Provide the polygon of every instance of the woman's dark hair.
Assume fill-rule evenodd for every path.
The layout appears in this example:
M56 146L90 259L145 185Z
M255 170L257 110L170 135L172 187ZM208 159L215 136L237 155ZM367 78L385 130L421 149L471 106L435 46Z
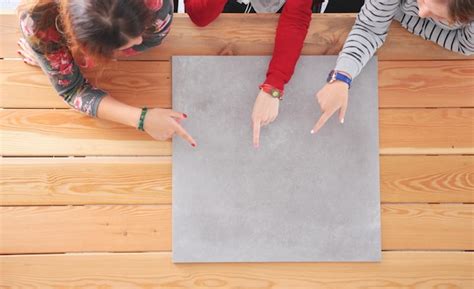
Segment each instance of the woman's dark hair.
M35 20L35 31L41 31L56 26L58 30L64 34L64 38L77 61L81 58L87 58L91 57L96 60L106 60L112 58L115 50L127 44L129 40L140 36L151 23L154 11L145 3L151 0L39 0L33 1L29 0L29 4L23 4Z
M474 20L474 0L451 0L449 7L449 10L452 18L456 21L463 23L469 23L469 22Z
M149 24L153 12L145 5L144 0L66 0L61 10L61 16L64 16L63 25L77 43L90 54L106 58L110 58L115 50L127 44L129 40L137 37L141 35Z

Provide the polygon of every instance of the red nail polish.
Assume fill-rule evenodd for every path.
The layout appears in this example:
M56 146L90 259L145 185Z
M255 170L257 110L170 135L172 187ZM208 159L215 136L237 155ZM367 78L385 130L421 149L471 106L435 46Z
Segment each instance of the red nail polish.
M196 147L196 144L190 144L194 147Z
M21 56L21 53L18 49L17 54Z
M188 117L187 114L183 113L183 117L186 118Z

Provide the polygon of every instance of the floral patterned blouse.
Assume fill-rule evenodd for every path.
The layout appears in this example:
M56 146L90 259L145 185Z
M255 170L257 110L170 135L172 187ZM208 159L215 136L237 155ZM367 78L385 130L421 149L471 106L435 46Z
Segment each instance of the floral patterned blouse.
M99 104L101 99L108 94L104 91L91 85L81 72L79 65L75 62L69 49L62 33L58 27L57 20L51 22L48 28L41 31L35 31L35 16L26 12L20 13L20 27L24 37L36 54L36 59L42 69L48 76L55 89L68 105L77 110L91 116L96 117ZM122 51L123 54L128 56L136 54L146 50L152 47L160 45L162 41L169 31L173 16L173 0L145 0L147 7L155 12L153 24L144 31L142 43Z

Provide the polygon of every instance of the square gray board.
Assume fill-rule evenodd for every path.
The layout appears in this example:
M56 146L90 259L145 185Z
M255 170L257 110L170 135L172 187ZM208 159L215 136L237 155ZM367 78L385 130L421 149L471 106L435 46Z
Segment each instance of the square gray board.
M187 56L172 58L173 109L187 113L190 117L182 123L198 142L197 148L193 148L180 138L175 137L173 143L173 261L177 263L196 262L332 262L379 261L381 257L380 222L377 59L372 59L354 83L350 91L349 107L343 125L339 124L336 113L316 136L309 133L321 113L313 95L325 84L328 72L335 66L336 56L311 56L301 57L293 77L286 89L277 120L262 131L260 148L254 150L252 143L251 112L259 84L263 82L270 57Z

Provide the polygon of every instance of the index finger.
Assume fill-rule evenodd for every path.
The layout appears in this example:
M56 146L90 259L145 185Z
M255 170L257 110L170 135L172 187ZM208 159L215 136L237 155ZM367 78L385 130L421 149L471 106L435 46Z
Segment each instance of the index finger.
M259 146L259 138L260 134L261 122L259 120L255 120L254 122L253 120L253 143L255 148L258 148Z
M324 125L330 117L331 117L332 113L325 111L321 116L318 121L313 128L313 129L311 132L311 134L314 134L318 132Z
M192 137L180 124L175 121L175 128L176 134L177 134L184 139L184 140L188 142L194 147L196 146L196 142L195 141Z

